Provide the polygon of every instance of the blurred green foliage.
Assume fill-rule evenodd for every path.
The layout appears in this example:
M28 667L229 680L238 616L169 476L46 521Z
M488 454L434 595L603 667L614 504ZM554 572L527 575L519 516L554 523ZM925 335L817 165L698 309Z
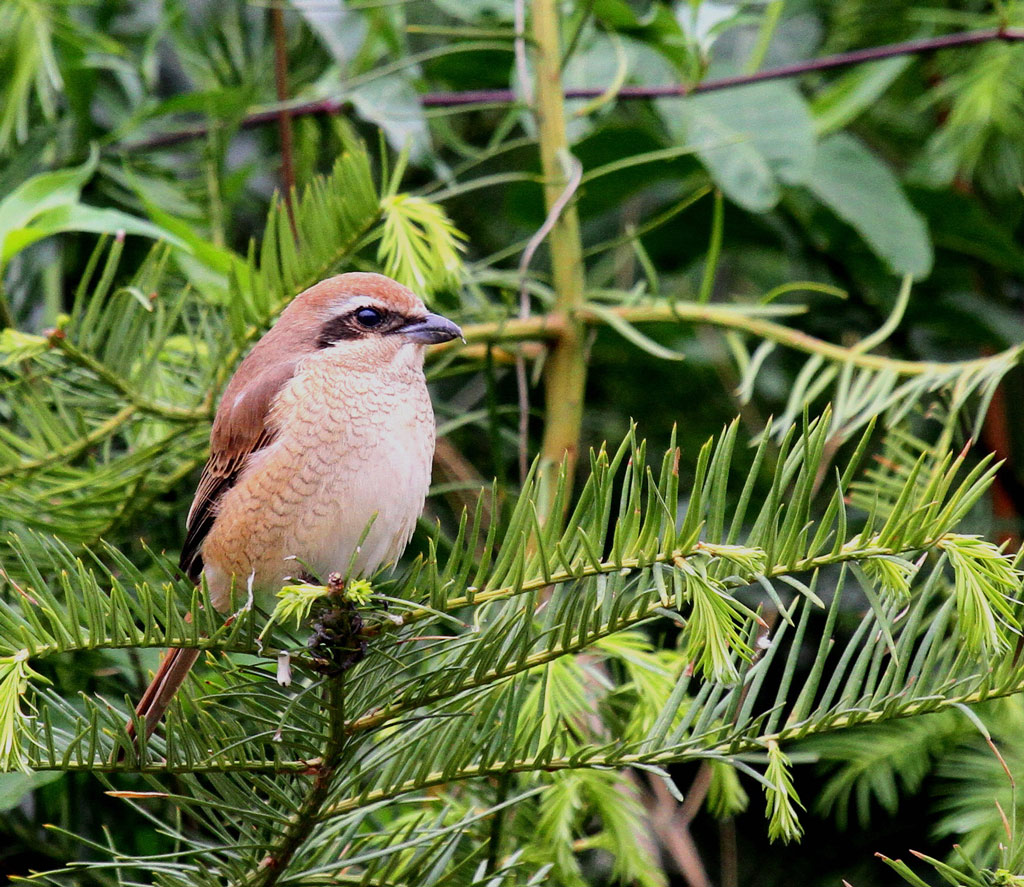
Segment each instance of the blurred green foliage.
M269 6L252 2L6 0L0 4L0 320L0 414L13 430L40 403L49 417L34 440L3 430L3 529L49 528L72 546L106 539L130 556L178 546L214 399L232 363L293 292L338 267L387 268L419 283L464 325L500 323L518 315L521 285L535 315L553 303L547 254L542 248L524 276L518 260L545 218L528 73L517 70L515 0L301 1L285 4L288 102L335 102L338 111L295 117L292 165L304 195L297 255L280 190L281 142L274 115L254 126L249 115L278 108ZM583 0L562 4L564 85L610 89L597 100L568 102L570 144L584 171L578 194L589 297L600 307L590 338L583 448L626 436L632 418L658 453L675 437L682 451L680 489L691 489L700 447L738 413L751 440L780 414L754 497L768 495L778 436L833 400L829 459L877 415L906 434L889 440L859 504L908 480L900 470L938 440L956 450L973 436L1002 459L996 494L965 514L962 532L1020 541L1024 508L1024 462L1017 346L1024 338L1024 42L1001 40L692 96L626 101L615 90L697 81L808 61L823 54L979 28L1024 28L1024 3L780 0L768 2ZM543 840L525 848L524 862L560 883L701 883L681 862L701 860L715 883L887 885L898 881L870 855L906 856L907 846L944 858L955 841L969 858L963 883L998 883L975 867L1002 864L998 842L1019 844L1024 805L987 741L990 736L1018 784L1024 775L1018 696L963 713L953 710L766 748L768 780L794 784L769 799L776 834L808 833L802 844L767 846L755 779L714 763L709 814L679 822L676 803L639 776L632 796L602 772L558 776L533 809ZM99 856L107 838L123 853L172 853L176 845L153 818L132 817L88 775L43 773L0 776L0 871L16 874ZM429 516L441 520L436 546L453 546L462 494L494 476L510 499L517 487L519 391L507 348L482 349L462 364L446 355L430 367L439 425L463 461L439 477ZM555 729L597 715L639 736L656 716L641 701L669 697L681 655L671 626L608 637L588 659L560 659L545 704ZM47 661L40 671L64 692L124 698L156 660L150 651L102 650ZM879 567L830 619L844 643L873 608L872 582L891 593L915 568L904 560ZM680 301L735 311L710 323L629 320L632 307ZM422 95L511 87L521 102L424 108ZM920 363L921 374L830 358L816 341L856 350L867 337L884 360ZM52 391L25 385L29 361L44 374L66 358L79 368ZM533 372L528 443L534 453L544 419ZM595 674L615 687L594 706L578 706ZM699 798L704 775L681 763L671 774ZM815 614L798 669L810 668L823 614ZM98 868L66 873L66 883L116 883ZM788 306L768 332L749 325L777 305ZM108 438L105 423L123 407L121 438ZM90 355L124 383L113 395ZM725 481L734 508L746 470ZM640 852L624 846L623 836L647 829ZM736 461L748 469L756 451L737 447ZM772 603L755 587L744 605ZM144 776L116 787L151 788ZM62 346L48 330L72 331Z

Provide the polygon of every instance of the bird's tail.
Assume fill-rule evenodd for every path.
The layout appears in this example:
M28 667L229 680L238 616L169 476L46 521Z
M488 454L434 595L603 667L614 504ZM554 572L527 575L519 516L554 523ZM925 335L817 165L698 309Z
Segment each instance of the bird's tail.
M137 716L145 722L146 739L152 735L173 698L199 656L200 650L194 649L173 648L168 650L153 679L143 695L135 710ZM135 731L134 722L128 722L127 729L130 738L135 741Z

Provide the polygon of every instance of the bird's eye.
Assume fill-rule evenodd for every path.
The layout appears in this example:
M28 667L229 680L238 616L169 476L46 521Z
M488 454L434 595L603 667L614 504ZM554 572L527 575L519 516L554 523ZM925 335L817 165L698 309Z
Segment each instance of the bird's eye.
M370 329L378 327L384 320L384 313L377 309L370 307L364 307L356 310L354 315L357 322L365 328Z

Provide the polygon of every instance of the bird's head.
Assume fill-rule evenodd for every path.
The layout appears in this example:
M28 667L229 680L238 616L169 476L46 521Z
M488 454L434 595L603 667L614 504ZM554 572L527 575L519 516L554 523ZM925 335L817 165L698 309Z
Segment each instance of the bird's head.
M365 368L390 365L396 362L421 363L424 346L448 341L462 336L460 328L446 317L428 312L421 299L408 288L381 274L353 272L327 279L302 293L285 310L275 327L304 339L303 350L328 353L331 358Z

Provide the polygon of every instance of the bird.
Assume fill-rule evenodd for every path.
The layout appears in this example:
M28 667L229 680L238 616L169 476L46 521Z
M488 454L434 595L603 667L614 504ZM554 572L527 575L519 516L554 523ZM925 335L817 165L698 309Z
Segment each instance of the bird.
M197 585L205 578L211 603L221 612L229 609L233 588L251 595L272 592L306 571L323 578L335 570L363 576L396 561L407 546L424 505L430 481L436 424L423 370L425 347L462 337L461 329L446 317L428 312L419 295L381 273L349 272L322 281L297 295L236 369L221 398L211 430L210 453L188 513L179 567ZM172 648L167 652L135 711L150 737L200 653L194 648Z

